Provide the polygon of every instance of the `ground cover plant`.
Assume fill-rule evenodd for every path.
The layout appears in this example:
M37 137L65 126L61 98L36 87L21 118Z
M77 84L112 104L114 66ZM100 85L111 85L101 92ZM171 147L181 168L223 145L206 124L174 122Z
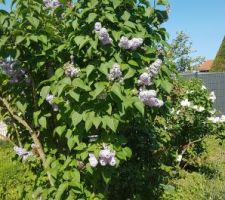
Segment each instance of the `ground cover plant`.
M0 99L1 113L10 131L7 136L15 143L14 149L19 160L30 168L32 175L28 175L28 179L33 180L33 184L28 184L20 194L21 199L158 199L177 166L182 164L183 158L191 146L206 136L219 128L223 129L222 123L224 118L212 118L214 96L203 88L201 83L192 82L187 86L174 82L176 71L173 63L158 47L167 45L166 40L167 32L160 25L168 19L166 8L169 2L160 0L156 2L160 7L151 6L148 1L118 0L64 1L14 0L11 13L1 12L0 41L1 74L0 72ZM188 86L193 87L194 95L187 93ZM195 154L201 150L200 144L191 153Z

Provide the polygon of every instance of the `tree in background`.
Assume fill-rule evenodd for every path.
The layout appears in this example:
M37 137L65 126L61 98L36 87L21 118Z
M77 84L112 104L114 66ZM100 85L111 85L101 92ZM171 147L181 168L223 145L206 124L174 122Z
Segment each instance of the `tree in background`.
M190 41L190 37L185 33L182 30L181 32L177 32L177 36L176 37L172 42L170 48L170 54L169 54L171 57L175 62L178 72L184 72L196 70L197 67L203 62L204 62L205 58L200 56L196 57L191 56L192 53L196 52L196 51L192 49L192 42Z
M213 63L212 70L213 71L225 71L225 36L224 38L221 45L219 50Z

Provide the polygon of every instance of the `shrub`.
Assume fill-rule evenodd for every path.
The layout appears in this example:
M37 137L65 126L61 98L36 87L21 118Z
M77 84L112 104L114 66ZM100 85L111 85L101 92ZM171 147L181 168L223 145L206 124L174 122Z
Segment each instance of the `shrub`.
M20 160L28 164L37 177L33 185L26 185L25 191L22 198L49 199L140 199L157 198L162 190L160 183L166 183L176 164L176 152L180 153L184 146L201 138L211 131L205 121L213 104L207 99L207 92L201 93L199 98L192 97L195 104L204 106L204 112L200 112L183 108L182 117L178 119L174 115L170 115L171 105L179 107L180 94L176 96L175 89L170 96L173 87L171 73L175 73L173 63L157 51L158 45L166 45L166 30L159 26L167 19L167 12L153 8L147 1L95 0L87 1L81 0L74 3L67 1L59 1L17 0L13 11L1 14L1 40L0 53L2 70L1 77L0 100L3 112L11 130L10 139L18 143L15 150ZM158 5L166 5L166 1L158 1Z

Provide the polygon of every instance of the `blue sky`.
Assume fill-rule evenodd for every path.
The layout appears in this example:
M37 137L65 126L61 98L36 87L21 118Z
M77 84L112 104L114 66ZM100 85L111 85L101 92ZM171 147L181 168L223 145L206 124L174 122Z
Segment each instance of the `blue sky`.
M193 43L193 49L197 51L196 55L199 55L207 58L208 59L213 59L215 56L225 35L225 0L169 0L171 5L171 10L170 17L169 21L164 24L168 31L171 39L175 37L177 31L183 31L189 35L190 39ZM0 5L0 9L9 9L9 5L5 6ZM5 0L9 4L10 0Z
M205 57L208 59L213 59L216 55L225 34L225 0L170 0L171 7L170 20L164 24L172 39L176 36L176 31L183 31L189 35L191 40L193 43L193 49L197 50L197 55Z

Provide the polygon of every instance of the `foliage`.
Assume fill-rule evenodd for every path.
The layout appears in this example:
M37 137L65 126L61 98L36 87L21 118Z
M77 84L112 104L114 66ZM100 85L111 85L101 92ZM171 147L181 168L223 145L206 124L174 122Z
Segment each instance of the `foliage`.
M56 4L50 4L46 7L41 0L15 0L14 10L9 13L1 13L0 57L5 60L1 64L3 69L0 75L0 99L1 111L11 130L9 136L19 147L15 148L18 158L30 167L36 176L30 176L31 181L35 177L34 185L26 185L25 191L20 194L22 199L128 199L146 199L150 196L154 199L158 198L173 171L177 166L176 156L185 149L212 132L217 126L206 122L206 118L211 116L212 104L207 91L200 90L202 84L194 82L182 84L173 82L174 66L169 60L157 51L158 46L166 45L167 31L159 26L167 19L167 12L161 9L153 8L147 1L119 0L80 0L75 3L68 1L61 1ZM204 106L204 111L196 111L196 108L184 108L179 105L183 98L188 98L197 106ZM188 87L193 87L194 95L185 94ZM175 110L181 109L181 116L170 111L173 106ZM148 106L141 101L140 94L144 94L142 98L148 100ZM159 0L158 5L167 5L167 1ZM147 81L141 80L144 84L140 86L140 80L143 74ZM193 154L197 154L201 146L193 150ZM32 151L32 156L27 157L28 151ZM158 102L155 107L150 105Z
M158 114L162 113L162 109L146 107L138 97L138 77L144 72L146 67L157 59L157 45L164 42L167 34L165 29L159 27L167 18L167 12L152 8L147 1L95 0L87 1L81 0L74 3L67 1L60 1L60 6L46 7L41 0L15 0L14 10L9 13L1 12L0 20L2 24L0 28L1 37L0 54L1 59L10 59L9 64L3 63L9 70L0 74L1 86L1 99L2 112L7 114L6 119L12 131L10 138L16 142L18 134L22 145L28 150L37 150L33 160L27 160L27 164L32 165L37 176L34 187L25 189L34 192L32 197L46 199L103 199L108 197L112 191L111 186L119 177L119 168L124 165L131 156L133 150L133 159L137 160L140 154L145 154L134 150L143 150L147 148L144 143L140 149L133 149L133 140L131 136L137 133L145 137L146 130L150 129L152 120ZM156 89L160 99L165 100L171 89L170 74L173 67L168 61L160 57L163 61L163 65L159 74L148 89ZM99 159L99 154L106 144L111 151L115 151L116 159L116 167L104 166L91 167L88 159L89 153L93 154ZM118 47L119 40L123 35L130 39L140 38L144 40L143 46L135 50L125 50ZM106 28L110 41L106 46L102 43L98 34L94 29L96 22L100 22ZM116 62L121 68L123 78L122 82L108 80L108 74ZM137 192L132 190L123 195L134 197ZM17 147L17 154L21 156L27 152ZM167 1L158 1L158 4L164 5ZM23 198L32 198L27 193ZM43 164L43 168L40 167L40 160ZM138 184L142 184L141 178ZM76 76L70 77L71 73ZM142 164L147 163L144 159ZM13 121L15 127L11 126Z
M224 59L225 55L225 36L222 42L219 50L213 63L212 69L210 70L220 72L225 71L225 57Z
M176 38L172 41L170 49L170 54L171 58L175 61L178 72L184 72L196 70L199 65L203 62L204 62L205 58L201 57L202 56L194 57L191 54L195 52L192 48L192 42L190 42L190 40L189 36L182 31L181 32L177 32L177 34Z
M15 200L20 198L18 195L19 191L22 191L24 186L28 184L28 185L32 185L32 183L30 179L32 175L31 171L24 165L18 161L14 160L14 161L11 160L15 155L12 149L12 145L9 143L0 141L0 193L0 199L5 200Z
M205 151L201 154L196 156L194 164L196 167L197 171L187 172L189 171L181 170L179 173L179 177L170 181L170 190L165 191L163 195L162 199L166 200L173 199L177 200L181 199L185 199L189 200L196 199L202 200L211 199L224 199L224 185L225 177L224 170L225 166L224 157L223 157L225 149L224 145L220 145L218 140L214 137L208 137L203 140L203 144Z

